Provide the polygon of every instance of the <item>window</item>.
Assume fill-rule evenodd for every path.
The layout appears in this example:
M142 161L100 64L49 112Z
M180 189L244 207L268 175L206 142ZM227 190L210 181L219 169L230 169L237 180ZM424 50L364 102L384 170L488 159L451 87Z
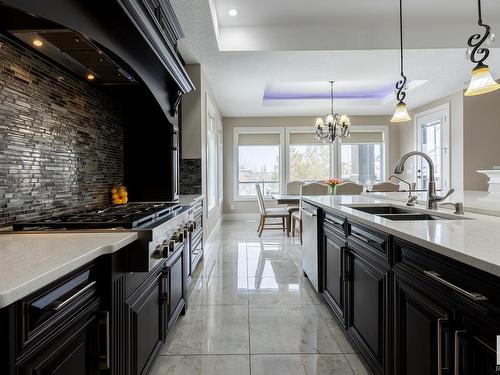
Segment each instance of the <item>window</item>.
M215 114L209 111L207 121L207 154L206 158L207 162L207 203L209 211L215 207L217 203L217 195L218 191L217 187L218 183L217 175L218 169L218 143L217 139L218 133L216 123Z
M346 139L341 143L340 158L340 179L348 181L352 181L369 186L375 183L382 182L385 178L385 155L384 132L352 132L350 137Z
M447 121L449 109L449 105L444 105L416 115L417 143L417 150L424 152L433 160L435 171L436 189L440 190L445 189L449 189L449 182L450 178L449 173L449 129ZM417 158L416 163L416 173L417 189L426 190L428 187L429 178L428 163L421 158Z
M224 183L223 178L223 129L222 124L219 120L218 123L218 146L217 150L218 154L217 159L218 157L218 192L219 206L222 206L223 202L223 187Z
M288 135L289 153L288 158L289 162L288 175L288 181L314 181L325 180L329 178L333 175L332 166L332 145L317 140L315 134L311 132L296 132L292 130Z
M263 132L261 133L242 130L235 133L236 137L237 184L236 191L238 198L254 198L256 195L255 183L259 183L265 196L269 196L273 193L279 193L281 190L281 143L282 135L280 131L276 132Z

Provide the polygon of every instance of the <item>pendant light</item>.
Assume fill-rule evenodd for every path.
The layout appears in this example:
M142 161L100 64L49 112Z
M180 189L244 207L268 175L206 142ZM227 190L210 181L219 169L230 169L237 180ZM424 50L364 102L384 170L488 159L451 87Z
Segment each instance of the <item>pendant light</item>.
M350 133L349 127L351 126L348 116L344 114L340 115L334 111L334 81L329 81L330 83L331 111L325 117L325 119L318 117L315 122L316 136L317 134L318 139L323 139L325 142L327 138L332 143L336 141L340 142L342 138L348 137Z
M468 40L468 48L467 53L473 63L477 64L472 71L472 77L468 88L464 94L466 96L473 96L488 93L500 89L500 85L493 78L490 73L488 65L483 63L489 55L490 52L488 48L482 46L483 42L490 43L494 40L494 34L491 33L491 27L482 21L481 0L478 0L478 25L485 28L485 33L482 35L478 33L471 36Z
M401 78L396 84L395 88L397 89L396 97L398 101L394 114L390 121L398 123L412 120L407 111L406 103L404 101L406 94L405 89L406 91L407 78L404 74L403 37L403 27L402 4L402 0L399 0L399 12L400 34L400 56Z

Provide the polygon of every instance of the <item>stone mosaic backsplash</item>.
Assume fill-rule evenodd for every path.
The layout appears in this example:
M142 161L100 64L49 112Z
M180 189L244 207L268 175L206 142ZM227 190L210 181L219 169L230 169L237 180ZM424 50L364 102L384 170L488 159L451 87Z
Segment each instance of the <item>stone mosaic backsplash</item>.
M194 159L180 159L180 194L183 195L202 194L202 176L201 159L196 158Z
M107 204L109 199L108 190L111 185L120 183L123 179L123 124L120 105L102 92L64 72L41 57L0 35L0 227L16 221L30 219L36 216L65 211L74 208Z

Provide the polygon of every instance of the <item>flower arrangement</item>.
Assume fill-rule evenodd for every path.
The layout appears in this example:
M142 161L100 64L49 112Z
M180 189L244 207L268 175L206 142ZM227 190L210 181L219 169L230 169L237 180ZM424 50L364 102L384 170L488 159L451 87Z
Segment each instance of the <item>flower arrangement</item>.
M343 182L343 181L339 179L331 178L332 179L328 179L324 182L330 187L330 193L331 195L335 195L337 185Z

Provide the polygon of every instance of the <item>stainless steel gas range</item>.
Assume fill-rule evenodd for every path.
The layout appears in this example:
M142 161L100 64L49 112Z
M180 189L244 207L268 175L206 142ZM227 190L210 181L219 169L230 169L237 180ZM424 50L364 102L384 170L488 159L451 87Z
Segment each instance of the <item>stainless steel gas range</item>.
M71 213L53 216L31 221L17 223L12 226L15 231L88 231L92 232L113 231L132 231L137 232L139 238L135 245L134 250L130 252L129 262L127 269L131 272L149 272L160 262L174 253L179 246L183 246L184 242L188 240L189 234L197 229L197 224L194 217L195 211L191 206L182 206L178 203L172 202L132 202L122 206L109 206L98 209L93 209L77 211Z

